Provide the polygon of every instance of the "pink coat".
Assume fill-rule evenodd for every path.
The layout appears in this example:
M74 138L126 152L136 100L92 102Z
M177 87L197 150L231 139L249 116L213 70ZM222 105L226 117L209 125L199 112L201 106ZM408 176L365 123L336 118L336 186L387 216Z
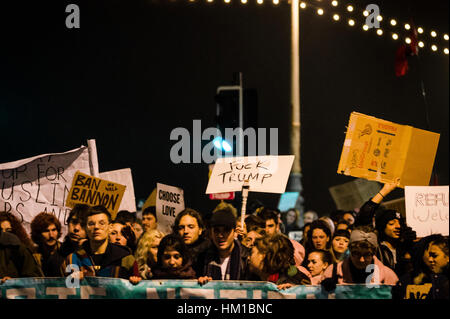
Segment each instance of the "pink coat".
M290 239L290 240L293 245L294 249L294 257L295 263L297 266L301 266L305 256L305 248L298 242L292 239Z
M393 270L386 266L374 255L374 261L375 269L378 269L378 277L372 269L372 277L370 283L372 284L376 284L395 285L399 280L397 276ZM342 261L337 264L338 284L351 284L355 282L353 282L350 270L350 257ZM333 265L330 265L325 271L322 276L322 280L326 278L331 278L333 270Z

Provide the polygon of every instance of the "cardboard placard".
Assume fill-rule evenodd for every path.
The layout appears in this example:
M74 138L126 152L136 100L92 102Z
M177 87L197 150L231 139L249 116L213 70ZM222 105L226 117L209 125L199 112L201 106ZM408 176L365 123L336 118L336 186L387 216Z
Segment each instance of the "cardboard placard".
M337 171L337 173L378 181L383 183L394 182L396 178L400 176L400 188L407 185L424 186L429 185L432 170L438 145L440 134L419 129L410 126L397 124L352 111Z
M382 186L377 182L359 178L349 182L328 188L333 199L336 204L337 209L344 210L354 210L355 208L359 208L368 200L378 193Z
M433 234L437 234L439 233L445 236L449 236L449 186L429 186L425 187L421 186L407 186L405 189L405 195L406 217L407 224L415 230L417 234L417 237L424 237Z
M136 203L134 190L134 186L132 177L132 173L130 168L124 168L126 169L121 169L107 172L103 172L99 173L99 177L102 179L111 181L116 183L121 184L126 186L125 192L120 203L119 210L126 210L130 212L136 212Z
M250 187L248 191L256 192L279 193L284 193L289 175L294 159L294 155L280 156L271 156L230 157L226 157L217 159L206 190L206 194L226 192L241 191L245 180L248 179Z
M209 194L209 199L214 200L233 200L235 197L235 193L233 192L225 192L223 193L219 193ZM214 164L209 164L209 168L208 179L209 179L212 173L214 166Z
M119 209L122 198L125 192L126 186L110 181L94 177L77 171L74 176L71 189L67 197L66 204L67 207L73 207L77 204L86 204L92 206L102 205L109 211L113 220L114 220Z
M157 183L156 202L156 208L158 228L161 231L166 234L171 233L171 228L178 213L185 209L184 196L184 191L180 188L159 183Z
M0 211L10 212L21 221L25 229L29 231L30 224L34 217L41 212L53 213L61 223L62 227L62 234L65 235L67 229L66 225L66 221L71 209L65 206L66 199L70 189L72 180L76 171L80 171L87 174L91 174L90 167L90 158L88 149L85 145L80 147L63 153L53 153L40 155L8 163L0 164Z

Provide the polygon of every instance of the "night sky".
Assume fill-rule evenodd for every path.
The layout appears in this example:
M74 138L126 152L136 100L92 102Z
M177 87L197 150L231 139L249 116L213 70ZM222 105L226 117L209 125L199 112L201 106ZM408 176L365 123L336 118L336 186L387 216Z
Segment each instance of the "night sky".
M169 154L174 142L168 138L175 127L183 127L192 132L192 120L201 119L203 128L214 126L216 88L221 85L230 85L235 72L243 72L244 87L256 89L258 94L257 127L276 127L279 131L279 154L289 155L290 89L290 6L284 0L277 6L266 0L261 6L252 0L245 6L234 0L229 6L221 1L148 1L130 0L74 1L13 1L2 6L0 13L0 120L1 134L0 163L52 152L64 152L86 144L86 139L96 139L100 172L128 167L132 168L136 199L146 199L158 182L184 188L186 206L205 212L216 206L204 193L208 178L207 164L172 164ZM425 43L431 45L430 29L438 31L438 53L427 48L420 51L419 57L410 57L410 69L405 77L397 78L394 72L394 56L400 42L391 39L388 27L382 37L362 30L363 16L353 13L358 26L350 27L344 21L334 22L330 15L330 1L311 0L306 3L324 7L326 14L319 17L311 7L300 11L301 159L305 209L313 209L323 216L336 208L327 188L355 179L336 173L350 113L354 111L441 134L434 168L440 185L448 185L449 99L449 57L441 52L449 43L441 38L448 30L449 1L341 1L337 10L346 18L342 4L351 3L361 11L369 2L378 4L385 19L382 28L392 16L405 23L411 18L426 30ZM65 7L71 3L79 5L81 13L81 29L67 29ZM249 201L257 199L268 205L277 206L279 194L251 194ZM429 111L429 128L426 119L426 111L420 88L422 80L425 87ZM397 190L387 200L403 196L403 191ZM400 34L405 35L404 28L396 27Z

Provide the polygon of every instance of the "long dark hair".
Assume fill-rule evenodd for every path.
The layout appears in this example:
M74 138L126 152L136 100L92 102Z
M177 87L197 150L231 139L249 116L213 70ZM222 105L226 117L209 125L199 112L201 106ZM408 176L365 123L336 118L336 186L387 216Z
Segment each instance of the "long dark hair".
M261 253L265 255L262 264L263 264L262 271L270 275L273 274L286 272L290 266L295 264L294 255L294 248L288 237L282 234L276 234L272 236L265 236L255 241L255 246Z
M163 237L159 245L157 255L157 266L160 268L164 268L162 262L164 253L166 249L174 250L179 252L183 259L183 266L190 262L191 262L191 257L187 247L182 238L177 234L170 234L164 237Z
M35 250L35 246L32 241L19 219L12 214L8 212L0 212L0 224L5 221L9 221L11 225L12 230L11 232L17 236L24 245L28 248L33 251Z

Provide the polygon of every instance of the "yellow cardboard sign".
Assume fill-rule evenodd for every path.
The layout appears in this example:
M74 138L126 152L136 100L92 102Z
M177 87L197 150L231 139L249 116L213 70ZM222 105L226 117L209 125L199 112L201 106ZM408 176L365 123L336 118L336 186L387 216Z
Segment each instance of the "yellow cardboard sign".
M405 185L424 186L429 185L430 178L438 145L440 134L419 129L410 126L398 124L352 111L338 167L338 173L378 181L382 183L394 182L396 178L400 176L400 187L404 188Z
M120 204L126 188L126 186L120 184L95 177L77 171L74 176L71 188L66 200L65 207L73 207L77 204L86 204L92 206L103 205L111 214L113 220L119 209Z

